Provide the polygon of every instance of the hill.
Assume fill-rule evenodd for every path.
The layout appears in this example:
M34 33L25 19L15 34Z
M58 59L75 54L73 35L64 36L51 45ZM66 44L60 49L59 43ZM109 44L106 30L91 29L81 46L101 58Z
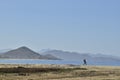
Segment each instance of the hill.
M5 53L0 55L2 57L0 58L14 59L57 59L59 58L53 57L49 56L51 57L47 56L45 56L38 54L40 53L35 52L32 50L24 46L13 50L11 50L7 52L5 52Z

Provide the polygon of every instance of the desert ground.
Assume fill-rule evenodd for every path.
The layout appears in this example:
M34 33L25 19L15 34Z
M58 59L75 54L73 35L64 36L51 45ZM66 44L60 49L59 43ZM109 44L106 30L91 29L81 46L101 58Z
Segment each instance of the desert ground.
M0 80L120 80L120 67L118 66L94 66L78 65L53 65L55 64L48 65L32 64L34 65L30 64L0 64Z

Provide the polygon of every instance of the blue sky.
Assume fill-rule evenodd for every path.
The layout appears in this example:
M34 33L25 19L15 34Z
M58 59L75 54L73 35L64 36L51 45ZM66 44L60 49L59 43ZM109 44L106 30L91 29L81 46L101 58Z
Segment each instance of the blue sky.
M27 46L33 49L34 50L39 50L47 48L64 50L68 51L72 51L90 53L99 53L116 55L120 56L120 4L120 0L0 0L0 49L15 48L22 46Z

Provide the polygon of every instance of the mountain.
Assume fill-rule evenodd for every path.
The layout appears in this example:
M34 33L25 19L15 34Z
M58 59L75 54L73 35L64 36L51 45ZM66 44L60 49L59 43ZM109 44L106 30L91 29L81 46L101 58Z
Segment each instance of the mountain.
M120 65L120 57L113 56L109 55L99 54L83 53L73 52L58 50L45 50L47 51L43 50L45 51L41 53L41 55L45 54L43 55L50 54L58 58L69 61L78 61L79 63L83 63L83 59L86 59L88 63L89 64L93 65L92 64L102 65L100 64L105 65Z
M81 60L85 58L90 58L91 56L87 53L81 54L76 52L72 52L59 50L47 50L43 52L40 52L42 56L43 55L50 54L61 59L66 60Z
M21 47L17 49L11 50L7 52L5 52L5 53L0 55L2 57L0 58L4 58L17 59L56 59L58 58L52 57L49 58L49 56L45 56L38 54L40 53L35 52L28 48L24 46L22 47Z
M47 57L47 59L57 60L61 60L61 59L54 56L50 54L47 54L42 56Z

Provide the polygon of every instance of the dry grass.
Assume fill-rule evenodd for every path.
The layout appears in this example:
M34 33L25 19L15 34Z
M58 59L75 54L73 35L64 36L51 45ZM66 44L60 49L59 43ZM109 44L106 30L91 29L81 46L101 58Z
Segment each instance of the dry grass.
M0 64L0 80L120 80L120 67L103 66L78 66L62 65L16 65Z

